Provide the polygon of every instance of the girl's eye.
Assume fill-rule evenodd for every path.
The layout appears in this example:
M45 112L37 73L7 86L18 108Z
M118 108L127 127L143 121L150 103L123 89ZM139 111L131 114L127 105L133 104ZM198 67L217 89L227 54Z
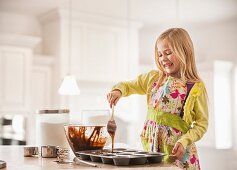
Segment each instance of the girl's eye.
M172 51L168 51L167 50L166 55L171 55L172 53Z
M162 57L162 53L161 55L159 52L158 57Z

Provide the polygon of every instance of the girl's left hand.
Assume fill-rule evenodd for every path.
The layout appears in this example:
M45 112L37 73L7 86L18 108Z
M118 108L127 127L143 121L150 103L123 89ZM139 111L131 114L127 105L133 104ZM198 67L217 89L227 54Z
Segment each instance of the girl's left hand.
M172 150L173 157L174 155L177 159L182 160L184 153L185 150L181 143L177 142Z

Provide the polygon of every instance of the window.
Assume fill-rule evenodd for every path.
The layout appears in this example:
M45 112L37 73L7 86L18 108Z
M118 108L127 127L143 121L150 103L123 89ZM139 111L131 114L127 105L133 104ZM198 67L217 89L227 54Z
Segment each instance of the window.
M232 100L231 100L233 92L232 85L233 81L232 80L232 69L233 65L231 62L225 61L215 61L214 64L214 105L215 127L215 134L216 148L219 149L227 149L232 147L232 116L233 118Z

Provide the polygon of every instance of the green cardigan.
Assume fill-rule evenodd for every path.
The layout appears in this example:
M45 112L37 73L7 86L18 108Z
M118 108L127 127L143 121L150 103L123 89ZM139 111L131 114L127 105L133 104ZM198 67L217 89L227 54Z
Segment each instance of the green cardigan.
M190 129L176 142L180 142L183 146L185 148L192 143L199 140L204 135L207 130L208 124L208 115L207 96L205 90L205 86L203 82L199 82L195 83L189 94L184 106L184 112L183 119L190 127ZM135 80L121 82L115 85L112 89L113 90L117 89L121 91L122 93L123 98L132 94L136 94L147 95L147 105L149 101L152 85L158 78L158 72L154 70L153 70L149 72L148 73L139 75Z

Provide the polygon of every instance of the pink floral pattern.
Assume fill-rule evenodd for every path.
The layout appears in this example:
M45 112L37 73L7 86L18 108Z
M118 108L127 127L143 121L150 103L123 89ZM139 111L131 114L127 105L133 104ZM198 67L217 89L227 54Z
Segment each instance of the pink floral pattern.
M172 77L169 77L167 81L165 82L163 86L159 87L157 87L156 82L153 84L153 88L151 91L151 98L150 103L153 107L165 112L169 112L173 114L179 114L187 92L186 85L184 82L179 79L176 79Z
M173 114L179 115L186 97L187 92L187 88L186 83L177 78L169 77L163 85L159 87L157 86L156 82L153 84L151 92L151 98L149 104L151 106L156 110ZM163 125L158 124L152 120L147 120L144 125L144 127L141 136L146 139L149 145L149 151L164 152L170 155L173 147L178 139L182 136L182 132L174 128ZM199 170L200 168L199 161L195 144L194 143L186 148L182 161L177 160L173 160L167 157L166 159L168 162L172 161L179 167L183 169L192 170Z

